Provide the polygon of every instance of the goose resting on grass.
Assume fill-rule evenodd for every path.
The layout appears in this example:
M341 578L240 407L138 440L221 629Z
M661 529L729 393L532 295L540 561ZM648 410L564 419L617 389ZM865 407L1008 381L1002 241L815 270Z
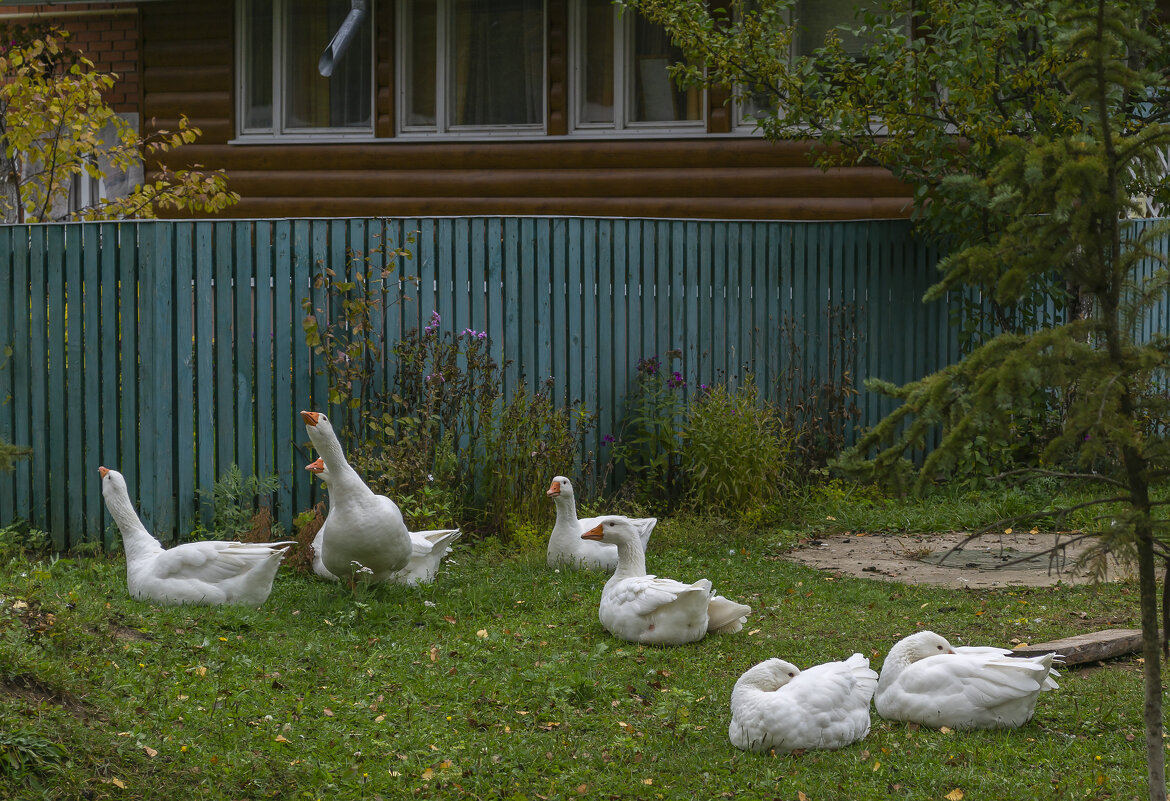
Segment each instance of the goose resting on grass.
M884 661L875 695L875 705L879 714L886 719L908 721L935 728L946 726L956 729L1012 728L1021 726L1031 720L1039 693L1057 688L1058 673L1052 666L1060 657L1053 653L1032 657L1013 657L1010 650L993 647L952 647L946 639L932 631L921 631L903 639L893 646Z
M459 529L409 531L413 552L405 568L391 574L388 580L410 586L433 581L443 557L451 551L451 545L462 535ZM313 569L319 577L336 582L337 577L327 570L320 557L323 537L328 517L312 543ZM328 486L330 478L329 471L322 458L318 459L304 468L313 473Z
M387 580L396 572L406 567L413 551L412 542L400 511L396 504L388 497L375 494L362 480L347 461L338 438L326 414L302 410L301 415L314 448L318 451L331 477L328 484L329 508L316 551L325 570L341 579L376 583Z
M573 485L569 479L563 476L554 476L546 495L554 500L556 511L556 520L549 539L547 551L547 565L556 568L561 565L612 572L618 565L618 550L616 546L598 541L582 539L581 535L599 524L600 517L581 519L577 517ZM636 527L643 550L647 547L653 529L657 522L657 518L627 518Z
M269 597L276 573L288 547L295 542L253 543L214 541L188 542L166 549L144 527L132 504L125 479L121 473L103 466L98 468L104 501L121 534L126 557L128 590L132 598L164 604L239 604L258 607Z
M729 737L732 744L742 750L788 752L807 749L838 749L864 738L870 729L870 704L879 675L869 668L869 660L857 652L847 660L820 664L801 671L790 663L776 658L768 659L747 670L737 681L732 692Z
M619 560L615 571L604 586L599 607L599 618L603 627L618 638L644 644L677 645L698 641L708 633L732 633L740 631L751 608L714 594L710 580L703 579L689 585L670 579L646 575L645 556L637 526L627 518L616 516L600 517L598 525L581 535L584 539L604 542L618 546Z

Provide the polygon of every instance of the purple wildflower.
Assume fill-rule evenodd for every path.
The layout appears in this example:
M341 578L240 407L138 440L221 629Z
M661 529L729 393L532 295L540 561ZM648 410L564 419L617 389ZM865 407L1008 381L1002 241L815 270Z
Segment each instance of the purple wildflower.
M615 436L611 434L606 434L602 439L602 446L613 444L616 440Z
M669 379L668 378L667 384L669 388L686 387L686 382L682 375L679 371L674 371Z

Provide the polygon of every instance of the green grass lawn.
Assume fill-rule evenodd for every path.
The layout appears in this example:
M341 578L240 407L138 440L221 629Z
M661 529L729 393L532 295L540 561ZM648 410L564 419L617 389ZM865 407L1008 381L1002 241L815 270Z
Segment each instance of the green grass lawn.
M542 553L506 553L461 543L435 585L420 589L386 586L352 592L283 570L262 609L151 606L128 598L121 558L9 559L0 574L0 798L108 799L619 798L941 799L959 789L966 799L1144 798L1140 663L1133 658L1065 672L1060 690L1041 696L1034 721L1018 731L942 732L874 719L868 738L842 751L772 756L739 752L728 743L729 699L734 680L753 663L777 655L802 666L863 652L877 669L892 642L920 628L931 628L957 643L1011 645L1113 626L1138 626L1135 585L1000 591L955 591L835 577L784 562L775 535L734 536L717 524L685 519L661 522L647 554L650 571L686 581L708 576L720 592L754 607L745 631L678 648L643 648L615 640L599 626L597 610L603 576L546 569Z

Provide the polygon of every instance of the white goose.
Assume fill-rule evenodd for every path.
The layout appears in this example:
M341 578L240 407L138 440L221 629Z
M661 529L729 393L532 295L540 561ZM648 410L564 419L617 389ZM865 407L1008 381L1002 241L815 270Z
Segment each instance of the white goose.
M144 527L131 502L124 475L102 466L98 468L104 501L121 534L126 557L128 590L132 598L164 604L240 604L259 607L268 598L280 563L292 541L269 543L250 543L215 541L188 542L166 550Z
M1031 719L1039 692L1057 688L1058 673L1052 666L1059 656L1052 653L1034 657L1013 657L1010 650L992 647L952 647L946 639L931 631L922 631L904 638L892 647L883 664L875 696L875 707L883 718L913 722L930 727L974 728L1019 727Z
M820 664L801 671L790 663L777 658L769 659L750 668L737 681L732 692L729 737L732 745L744 750L789 752L802 749L838 749L864 738L870 729L870 704L878 678L865 657L856 652L847 660Z
M556 520L549 539L547 551L547 562L550 568L561 565L612 572L618 564L618 550L616 546L601 542L582 539L581 534L595 527L602 518L598 517L578 519L576 511L574 490L571 481L563 476L555 476L546 494L554 500L556 511ZM657 518L628 518L637 529L643 549L647 547L653 529L657 522Z
M412 552L406 567L390 575L389 581L410 586L433 581L443 557L451 551L451 546L461 535L460 529L445 529L441 530L409 531L412 547ZM313 570L321 578L334 581L338 578L325 567L320 555L327 518L312 543ZM321 457L305 467L328 485L330 477L329 471Z
M375 494L362 480L346 460L343 450L327 416L320 412L301 411L309 437L330 472L328 514L320 532L318 553L324 569L337 578L375 583L387 580L396 572L406 567L413 550L410 536L398 506L388 497Z
M708 632L731 633L740 631L751 608L714 594L710 580L703 579L689 585L670 579L646 574L645 555L637 527L627 518L616 516L601 517L597 526L580 535L584 539L606 542L617 546L619 555L618 567L604 586L599 607L601 625L618 638L644 644L678 645L701 640Z

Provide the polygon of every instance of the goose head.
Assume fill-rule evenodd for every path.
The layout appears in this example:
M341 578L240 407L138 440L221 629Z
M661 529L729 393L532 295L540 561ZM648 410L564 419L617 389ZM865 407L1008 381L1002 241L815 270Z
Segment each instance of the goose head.
M338 457L342 456L340 442L327 415L321 412L301 410L300 414L306 425L306 430L315 449L332 457L335 451Z
M736 682L736 687L749 686L768 692L774 691L785 685L802 672L795 665L778 658L772 658L759 663L746 671Z
M103 496L107 496L111 493L119 493L128 495L128 488L124 477L120 472L108 468L104 466L99 466L98 470L101 482Z
M567 477L561 476L555 476L552 480L551 484L546 493L548 497L556 499L561 498L565 498L570 501L574 501L574 491L572 483Z
M326 467L324 461L320 456L314 461L303 468L315 475L321 480L328 483L328 476Z
M931 631L927 630L918 632L903 639L894 648L901 651L906 662L915 662L928 657L943 654L954 654L955 652L949 642L941 636Z
M615 545L626 543L640 543L639 533L632 523L626 518L618 516L608 516L600 519L597 526L581 534L582 539L593 540Z

